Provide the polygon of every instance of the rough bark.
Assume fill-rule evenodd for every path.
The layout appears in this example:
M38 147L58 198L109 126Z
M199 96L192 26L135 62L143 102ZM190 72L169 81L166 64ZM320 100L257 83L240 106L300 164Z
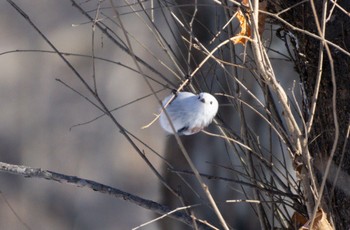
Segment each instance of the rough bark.
M330 50L333 58L336 81L336 106L339 125L339 139L334 157L332 163L321 205L324 210L328 210L328 214L331 216L337 229L347 229L350 225L350 189L348 184L337 183L334 179L337 171L339 168L339 180L350 176L350 149L344 146L349 122L350 102L349 104L350 92L350 57L334 47L330 46ZM329 158L333 143L335 134L334 118L333 113L334 107L332 103L333 88L330 63L325 51L324 57L322 77L315 115L314 123L309 140L309 149L314 159L313 162L317 174L319 185L323 177L327 161ZM293 31L292 28L277 22L283 26L285 30L290 31L296 36L297 40L294 41L295 61L295 65L305 89L306 99L304 102L305 121L310 115L308 109L310 108L311 100L314 92L318 66L320 41L305 34L305 33ZM326 27L325 39L332 42L348 51L350 46L350 17L343 12L339 8L335 7L332 15L327 22ZM313 33L318 34L314 16L309 1L295 7L280 16L294 26ZM277 12L302 1L270 1L270 10ZM315 4L319 19L321 19L322 5L324 1L315 1ZM348 12L350 12L350 1L338 1L337 3ZM333 5L330 1L327 1L328 9L327 11L328 15Z

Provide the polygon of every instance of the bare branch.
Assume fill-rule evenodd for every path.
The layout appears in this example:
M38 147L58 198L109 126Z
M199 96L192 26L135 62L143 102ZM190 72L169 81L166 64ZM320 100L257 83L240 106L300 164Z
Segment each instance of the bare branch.
M80 188L87 188L97 192L113 196L116 198L121 199L162 215L166 215L170 217L180 221L192 227L193 221L192 217L187 214L183 212L175 212L168 207L160 204L156 202L142 198L137 196L109 186L90 180L69 175L62 174L47 170L20 165L8 164L0 161L0 171L2 172L14 174L23 176L27 178L39 178L53 181L64 184L68 184L76 186ZM201 229L212 229L200 222L197 222L198 227Z

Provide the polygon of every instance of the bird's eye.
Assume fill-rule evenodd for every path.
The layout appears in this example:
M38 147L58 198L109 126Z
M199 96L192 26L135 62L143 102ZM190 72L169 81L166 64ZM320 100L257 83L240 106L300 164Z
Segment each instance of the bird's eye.
M214 102L210 101L210 105L211 104Z

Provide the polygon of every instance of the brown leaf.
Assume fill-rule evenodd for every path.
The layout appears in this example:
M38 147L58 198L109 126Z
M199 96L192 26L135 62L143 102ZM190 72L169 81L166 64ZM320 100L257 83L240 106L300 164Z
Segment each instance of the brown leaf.
M328 221L326 213L321 209L319 209L316 214L313 224L313 225L310 229L311 221L312 220L308 220L299 230L334 230L334 229Z
M249 15L249 11L245 16L240 9L237 12L236 17L238 20L240 24L241 31L235 36L231 38L234 44L240 44L245 45L248 40L249 39L247 37L251 38L251 29L248 22L250 20ZM266 18L266 14L263 14L259 13L258 20L258 30L260 37L264 31L264 29ZM266 11L267 7L267 0L265 0L259 3L259 10L261 10ZM242 0L242 5L249 7L249 1L247 0Z
M302 215L298 212L294 212L293 216L292 217L292 221L293 229L299 228L305 224L308 220L305 216Z
M250 27L248 24L247 19L243 14L241 10L238 10L236 16L240 24L241 31L235 36L231 38L231 39L235 45L236 44L241 43L239 44L245 45L248 39L244 37L251 37L251 32Z
M242 0L241 3L243 5L247 7L249 7L249 0Z

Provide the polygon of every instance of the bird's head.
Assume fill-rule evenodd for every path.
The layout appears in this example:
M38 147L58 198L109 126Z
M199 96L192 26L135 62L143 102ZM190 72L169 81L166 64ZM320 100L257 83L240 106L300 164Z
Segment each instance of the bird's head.
M219 105L217 99L212 95L208 93L203 92L198 95L198 100L202 103L206 105L214 115L217 113Z

